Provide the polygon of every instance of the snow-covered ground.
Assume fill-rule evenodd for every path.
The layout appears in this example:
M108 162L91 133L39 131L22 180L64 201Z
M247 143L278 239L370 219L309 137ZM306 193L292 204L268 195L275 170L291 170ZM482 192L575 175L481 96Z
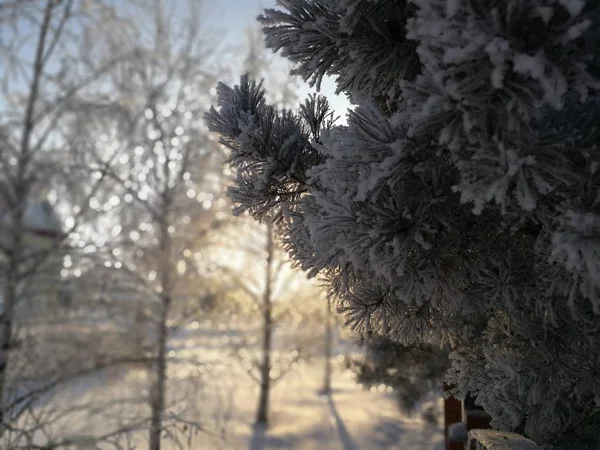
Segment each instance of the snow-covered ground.
M367 391L356 385L353 374L345 371L337 358L334 362L333 392L330 398L319 393L323 379L323 360L317 359L300 364L274 385L271 397L271 423L267 430L253 427L258 389L239 362L228 353L233 333L201 328L181 334L170 343L172 357L180 362L172 363L169 373L169 396L172 406L168 421L168 435L165 439L165 449L246 449L250 450L273 449L407 449L443 449L443 430L425 421L417 414L412 417L402 417L395 405L393 398L383 387ZM52 402L70 413L56 421L52 433L56 441L67 435L75 437L72 449L114 448L147 448L145 431L131 433L132 441L126 446L125 441L97 446L87 441L86 436L108 434L116 427L142 422L148 413L144 403L148 374L138 366L94 375L66 389ZM205 430L195 433L191 424L199 422ZM177 415L178 425L171 427L173 415ZM40 436L41 442L49 438ZM201 366L194 361L203 361Z

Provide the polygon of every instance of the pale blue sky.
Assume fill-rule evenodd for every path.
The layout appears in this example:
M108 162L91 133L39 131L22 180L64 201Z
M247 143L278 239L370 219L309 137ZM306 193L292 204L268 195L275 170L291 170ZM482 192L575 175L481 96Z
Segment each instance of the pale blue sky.
M239 46L244 46L244 32L250 26L256 23L255 19L261 12L263 8L276 7L276 0L204 0L204 9L208 20L212 25L225 30L224 40L230 45ZM350 105L346 98L334 95L335 89L335 82L331 79L324 79L322 86L322 93L326 95L336 112L344 122L345 111ZM299 95L302 99L310 92L315 91L306 85L300 86Z
M276 1L266 0L205 0L203 4L209 20L218 26L222 26L227 32L227 40L234 40L241 37L238 31L242 30L253 23L256 17L264 7L273 7Z
M234 52L239 55L243 50L246 44L246 32L249 27L257 24L256 17L261 13L262 9L276 6L276 0L196 0L202 4L201 13L205 23L218 30L220 43L238 49L240 53ZM341 116L343 123L346 110L350 105L345 97L334 96L335 84L332 79L324 79L322 85L322 93L326 95L330 101L337 114ZM305 84L301 84L298 94L301 99L306 97L308 93L314 91ZM228 56L235 59L231 67L235 70L237 64L243 70L237 56ZM33 56L32 50L25 46L22 50L24 56ZM180 0L166 0L166 4L176 6ZM121 5L118 0L113 0L115 5ZM22 32L27 32L29 27L25 26ZM232 54L227 52L225 54Z

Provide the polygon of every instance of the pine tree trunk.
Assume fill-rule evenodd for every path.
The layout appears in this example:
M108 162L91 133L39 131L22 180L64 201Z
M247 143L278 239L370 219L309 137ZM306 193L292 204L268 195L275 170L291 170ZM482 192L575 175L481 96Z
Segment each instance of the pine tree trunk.
M156 356L153 362L152 378L152 384L150 388L150 397L151 419L149 434L149 450L160 450L161 446L161 436L163 425L163 417L165 406L165 399L167 368L166 354L167 350L168 332L167 321L172 299L171 294L170 265L171 242L168 230L168 225L165 214L163 217L160 228L161 283L160 310L157 326L157 343Z
M325 341L325 346L324 359L325 369L323 389L323 394L330 395L331 391L331 383L332 369L331 365L332 347L332 335L331 312L331 298L328 294L327 299L327 311L326 318Z
M263 314L262 355L260 367L260 386L259 399L255 425L268 425L269 398L271 383L270 373L271 369L272 324L271 293L273 254L273 233L272 226L270 223L267 228L267 243L266 247L267 253L265 286L263 294L263 299L262 310Z

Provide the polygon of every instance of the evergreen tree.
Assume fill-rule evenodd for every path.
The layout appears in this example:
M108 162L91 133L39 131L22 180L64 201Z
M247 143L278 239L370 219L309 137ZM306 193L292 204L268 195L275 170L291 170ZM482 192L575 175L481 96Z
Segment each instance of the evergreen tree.
M345 126L332 126L330 107L323 97L309 97L297 115L268 105L261 85L243 77L238 87L219 86L219 108L208 115L209 125L229 148L237 179L230 191L237 213L248 211L258 219L273 219L292 258L310 275L326 278L353 328L377 332L403 344L437 344L453 346L448 380L462 399L469 393L491 415L493 427L520 432L549 448L597 448L600 444L600 319L600 182L598 142L600 59L596 49L599 43L600 2L570 0L280 0L283 10L269 9L260 17L268 45L295 63L297 73L318 86L324 74L335 76L339 89L358 105Z
M383 384L392 388L400 410L405 413L412 413L419 402L429 394L441 390L443 377L449 365L447 352L435 346L427 345L404 346L386 336L376 335L362 341L363 354L359 357L352 357L347 360L347 366L357 375L357 381L367 387L377 387Z
M90 237L95 250L89 257L90 271L98 271L97 264L118 269L120 277L110 285L108 295L113 295L126 283L136 287L127 300L138 309L134 327L141 338L147 364L148 382L146 398L150 415L148 422L148 449L159 450L165 445L165 435L175 440L175 426L198 430L197 412L188 391L180 393L169 388L169 374L173 367L182 367L169 351L170 341L178 330L203 315L214 290L207 280L209 270L197 256L212 244L211 239L223 222L218 218L219 204L213 201L225 185L222 170L223 154L209 136L205 125L194 118L204 112L211 97L210 90L219 71L215 56L218 47L209 40L196 1L178 2L180 16L168 13L175 3L162 1L131 3L126 19L151 24L147 28L114 24L102 38L90 30L84 35L87 41L89 58L98 58L130 46L132 56L116 63L104 81L103 89L90 99L90 114L73 118L73 128L95 138L89 140L87 157L106 174L107 181L91 200L94 208L103 214L92 222L94 229ZM200 364L199 360L190 359L187 367Z

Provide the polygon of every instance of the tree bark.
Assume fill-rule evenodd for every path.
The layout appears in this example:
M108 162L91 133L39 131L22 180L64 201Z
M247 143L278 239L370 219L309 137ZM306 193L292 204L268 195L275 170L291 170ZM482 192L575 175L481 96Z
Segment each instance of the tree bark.
M260 386L258 406L255 425L268 425L269 399L271 384L271 375L270 377L271 365L272 331L272 285L273 245L273 229L271 224L267 225L267 239L266 248L267 252L265 285L263 295L262 308L263 318L262 349L260 369Z
M7 374L9 367L9 359L13 338L13 328L14 312L17 301L18 275L18 266L15 254L20 254L21 241L20 234L13 232L11 236L13 240L11 246L11 257L9 258L3 295L3 310L0 319L0 425L0 436L4 433L5 427L5 418L8 413L7 408L5 395Z
M153 362L152 378L152 384L150 388L150 396L151 418L149 434L149 450L161 450L161 435L163 427L163 417L165 406L165 396L167 372L167 364L166 357L168 336L169 332L167 322L172 300L170 268L171 240L168 228L167 213L161 219L160 234L161 277L160 311L157 326L157 341L156 356Z
M325 334L324 371L325 369L324 375L323 394L330 395L331 391L331 383L332 369L331 365L332 347L332 334L331 311L331 296L328 294L327 299L326 323Z

